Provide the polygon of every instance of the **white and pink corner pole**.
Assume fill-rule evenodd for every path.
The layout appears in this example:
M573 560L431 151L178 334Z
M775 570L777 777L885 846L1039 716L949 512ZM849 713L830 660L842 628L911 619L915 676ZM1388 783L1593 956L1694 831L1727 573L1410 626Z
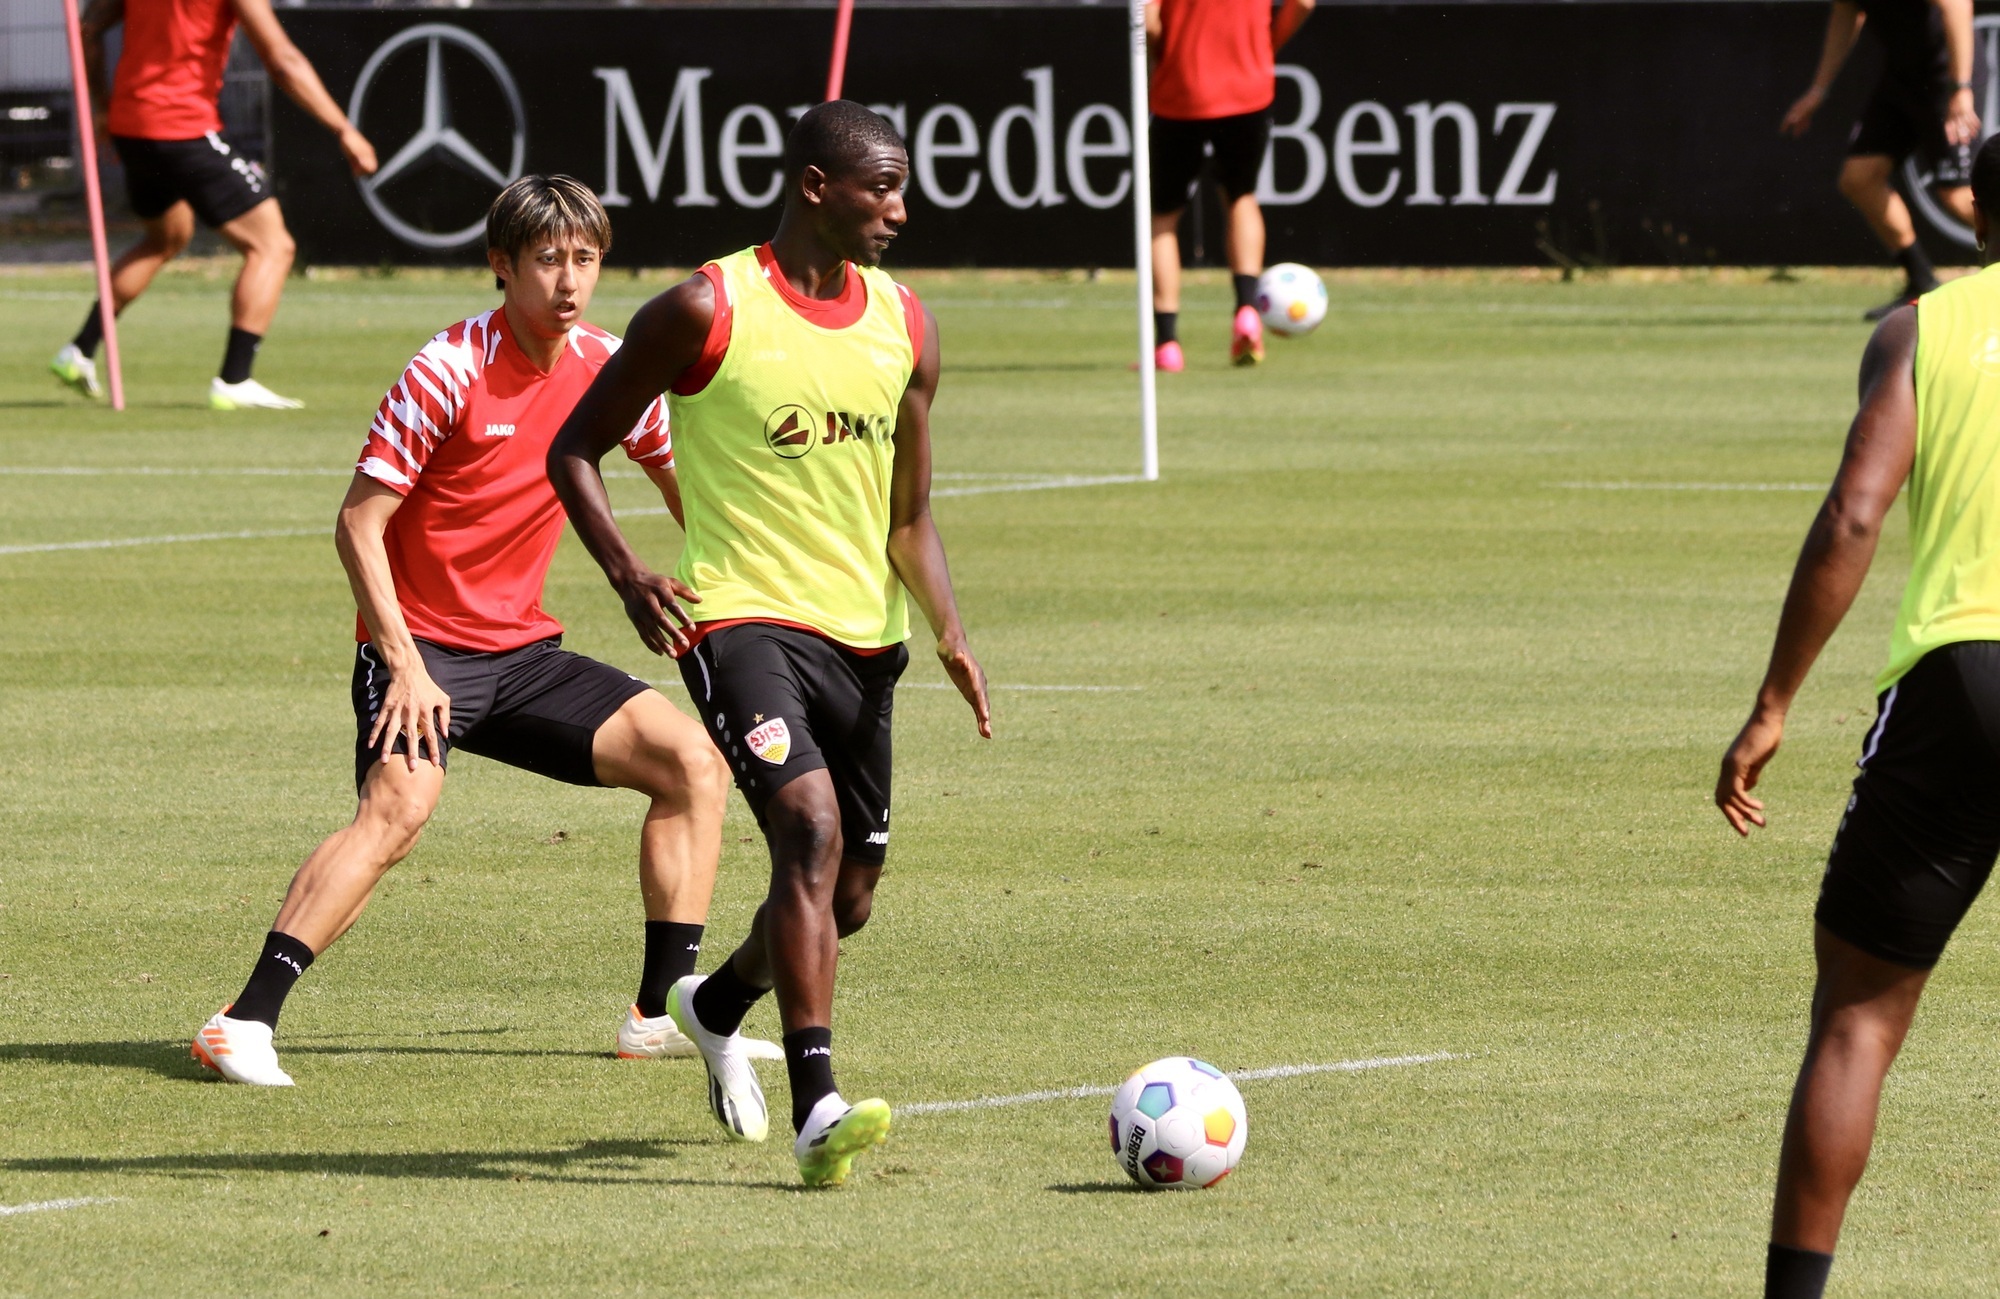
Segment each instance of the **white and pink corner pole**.
M830 102L840 99L842 95L853 7L853 0L838 0L829 69L824 100Z
M78 0L64 0L73 92L73 114L80 145L81 161L91 233L103 338L107 363L111 407L120 412L125 406L105 218L97 163L96 134L83 50Z
M1150 112L1145 0L1130 0L1130 64L1132 131L1132 196L1134 220L1139 352L1137 369L1140 389L1141 477L1148 482L1159 478L1151 233L1149 143Z

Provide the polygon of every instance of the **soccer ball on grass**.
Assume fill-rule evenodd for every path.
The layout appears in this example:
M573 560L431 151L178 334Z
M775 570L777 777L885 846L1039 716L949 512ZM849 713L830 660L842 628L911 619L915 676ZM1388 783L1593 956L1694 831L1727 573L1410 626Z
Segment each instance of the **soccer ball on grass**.
M1215 1066L1187 1057L1167 1057L1134 1072L1117 1091L1110 1110L1110 1139L1113 1153L1129 1176L1144 1189L1197 1189L1215 1185L1235 1167L1247 1142L1247 1116L1238 1089Z
M1256 303L1257 309L1266 327L1280 336L1298 337L1311 333L1324 318L1328 303L1327 291L1319 276L1310 268L1294 263L1281 263L1266 270L1259 280Z

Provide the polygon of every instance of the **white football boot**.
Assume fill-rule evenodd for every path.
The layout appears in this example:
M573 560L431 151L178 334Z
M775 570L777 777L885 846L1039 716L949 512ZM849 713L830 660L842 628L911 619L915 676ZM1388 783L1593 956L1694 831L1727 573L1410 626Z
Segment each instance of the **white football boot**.
M50 362L50 371L65 385L87 398L95 399L101 396L94 360L71 343L65 345Z
M291 1087L295 1082L280 1066L272 1043L273 1029L260 1021L230 1018L225 1012L231 1007L226 1007L206 1022L192 1043L190 1054L196 1061L232 1082L260 1086Z
M764 1142L768 1132L768 1115L765 1099L739 1032L720 1036L702 1027L692 1011L691 998L704 979L696 974L677 980L668 994L668 1013L682 1034L694 1043L703 1058L708 1074L709 1105L713 1114L735 1139L747 1142Z
M885 1142L891 1125L891 1109L885 1101L875 1097L850 1105L836 1093L822 1098L813 1108L795 1142L794 1153L806 1186L837 1186L843 1184L850 1173L855 1156Z
M276 394L253 378L233 384L226 383L218 376L212 379L209 395L210 409L221 410L268 409L275 410L303 409L304 402Z
M618 1030L616 1056L621 1059L695 1058L700 1049L681 1032L669 1013L650 1018L641 1016L634 1005L628 1011ZM741 1037L741 1046L745 1057L755 1060L783 1060L783 1050L776 1042L750 1037Z

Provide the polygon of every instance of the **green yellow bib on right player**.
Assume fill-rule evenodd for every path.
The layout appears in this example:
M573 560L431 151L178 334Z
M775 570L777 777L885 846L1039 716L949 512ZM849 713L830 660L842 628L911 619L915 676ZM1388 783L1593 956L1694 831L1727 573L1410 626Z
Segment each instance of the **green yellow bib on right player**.
M909 635L905 594L886 552L897 411L916 361L902 292L885 271L848 264L846 274L857 277L867 300L858 320L835 330L813 322L786 298L754 247L715 261L730 317L728 350L707 385L692 395L669 394L670 422L687 532L676 574L702 597L694 616L703 623L754 618L801 624L853 648L874 648L900 643Z

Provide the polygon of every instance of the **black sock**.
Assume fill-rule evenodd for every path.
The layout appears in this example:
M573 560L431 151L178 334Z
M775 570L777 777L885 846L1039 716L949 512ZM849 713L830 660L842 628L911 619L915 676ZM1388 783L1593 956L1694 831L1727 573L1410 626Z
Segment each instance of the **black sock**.
M1895 259L1906 273L1908 288L1914 293L1925 293L1937 287L1938 283L1932 263L1920 242L1915 242L1896 254Z
M224 358L220 372L223 382L233 384L242 382L250 378L256 355L262 336L232 326L229 334Z
M1177 328L1178 312L1168 312L1154 311L1154 317L1156 346L1177 341Z
M1833 1255L1770 1243L1767 1253L1765 1299L1821 1299L1834 1261Z
M73 339L73 344L87 356L94 357L102 338L102 327L101 304L93 304L85 323Z
M273 929L267 935L262 952L245 986L227 1013L230 1018L260 1021L275 1029L285 1000L294 985L314 960L314 953L304 942Z
M737 1031L751 1006L769 992L769 988L757 988L741 979L735 972L733 958L726 961L702 982L692 998L692 1008L699 1023L711 1032L724 1035Z
M1260 276L1255 275L1232 274L1237 309L1247 306L1255 307Z
M634 1006L642 1017L653 1018L665 1013L667 993L674 982L694 973L704 927L699 924L647 920L644 925L645 941L642 975Z
M836 1091L831 1058L831 1028L813 1027L783 1034L783 1042L792 1100L792 1124L795 1132L801 1131L810 1112L820 1100Z

